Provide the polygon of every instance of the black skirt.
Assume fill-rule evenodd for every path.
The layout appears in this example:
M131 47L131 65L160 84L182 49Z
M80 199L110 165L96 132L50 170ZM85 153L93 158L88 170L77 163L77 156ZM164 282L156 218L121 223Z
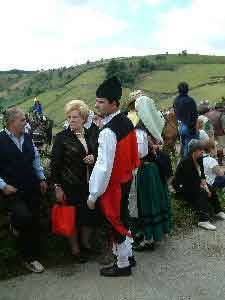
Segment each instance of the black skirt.
M81 225L91 226L95 226L100 224L101 222L101 215L99 211L99 207L94 210L90 210L87 205L87 201L89 193L88 190L88 185L83 185L81 186L77 186L69 189L65 189L66 199L67 204L70 205L75 206L77 210L77 226L83 226Z

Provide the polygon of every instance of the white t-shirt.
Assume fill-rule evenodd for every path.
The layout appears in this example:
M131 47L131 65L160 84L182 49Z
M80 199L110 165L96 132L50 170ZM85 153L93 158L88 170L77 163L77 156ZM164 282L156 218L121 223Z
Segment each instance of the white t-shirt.
M212 157L208 156L207 156L203 158L204 172L205 172L206 180L209 185L213 185L214 181L215 181L216 175L213 170L214 167L217 166L218 166L218 164L217 160Z

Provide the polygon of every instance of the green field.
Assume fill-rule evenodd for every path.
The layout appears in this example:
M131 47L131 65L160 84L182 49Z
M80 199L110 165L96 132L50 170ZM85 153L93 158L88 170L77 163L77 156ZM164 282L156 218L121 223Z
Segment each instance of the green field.
M165 61L165 65L173 65L173 71L161 70L154 71L147 73L143 73L135 78L135 84L129 88L124 88L121 103L124 104L130 91L134 89L143 89L148 94L153 97L160 107L164 108L170 106L176 94L176 90L177 86L180 81L188 81L191 90L190 94L195 98L197 102L206 98L213 103L221 99L225 94L225 57L194 55L186 55L188 56L170 55L164 56ZM84 99L93 109L95 101L95 92L97 87L105 79L105 66L108 61L100 61L102 62L79 66L59 70L63 70L62 80L60 81L56 70L51 71L46 71L48 75L52 72L51 79L49 82L49 88L46 88L44 92L37 94L43 104L46 115L54 120L56 127L60 127L64 119L64 107L65 103L73 99ZM2 95L15 95L16 91L25 86L29 82L34 82L34 86L39 86L37 80L40 72L24 74L17 78L15 74L10 74L11 78L9 80L9 75L4 73L0 74L0 101ZM9 102L3 104L7 105L16 103L20 105L24 110L28 111L33 104L33 97L21 97L14 98L11 96ZM123 60L129 63L137 63L139 57L132 57L128 58L123 58ZM158 56L146 56L150 61L155 62ZM4 84L7 84L7 89L4 89Z

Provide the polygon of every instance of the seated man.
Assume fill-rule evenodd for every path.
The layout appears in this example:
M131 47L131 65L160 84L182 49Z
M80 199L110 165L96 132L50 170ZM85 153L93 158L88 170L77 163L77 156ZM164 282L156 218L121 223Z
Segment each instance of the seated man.
M173 181L173 185L176 190L182 193L185 200L192 204L197 211L199 215L199 219L198 226L208 230L216 230L216 226L215 226L209 222L209 210L208 203L210 203L213 207L217 217L224 220L224 213L223 213L217 196L215 192L210 191L206 182L204 171L202 158L203 156L204 143L198 140L192 139L189 144L188 156L179 163L175 173L175 177Z
M3 199L9 209L11 218L11 225L15 232L17 232L18 244L24 261L24 265L30 270L37 273L44 271L44 267L38 261L40 245L39 234L40 236L39 221L40 201L41 193L46 191L47 187L38 152L34 145L30 136L23 131L26 124L25 114L18 107L14 107L7 110L4 116L5 129L0 132L0 189L3 195Z

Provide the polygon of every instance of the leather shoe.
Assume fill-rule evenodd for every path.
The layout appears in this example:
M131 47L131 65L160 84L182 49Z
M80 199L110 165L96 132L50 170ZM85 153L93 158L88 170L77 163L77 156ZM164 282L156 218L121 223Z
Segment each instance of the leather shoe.
M110 277L115 277L130 276L132 274L131 271L131 266L123 267L125 268L119 268L115 263L114 265L106 268L104 268L100 270L100 274L101 276Z
M135 267L137 263L136 262L135 256L132 256L128 258L130 265L130 267Z

